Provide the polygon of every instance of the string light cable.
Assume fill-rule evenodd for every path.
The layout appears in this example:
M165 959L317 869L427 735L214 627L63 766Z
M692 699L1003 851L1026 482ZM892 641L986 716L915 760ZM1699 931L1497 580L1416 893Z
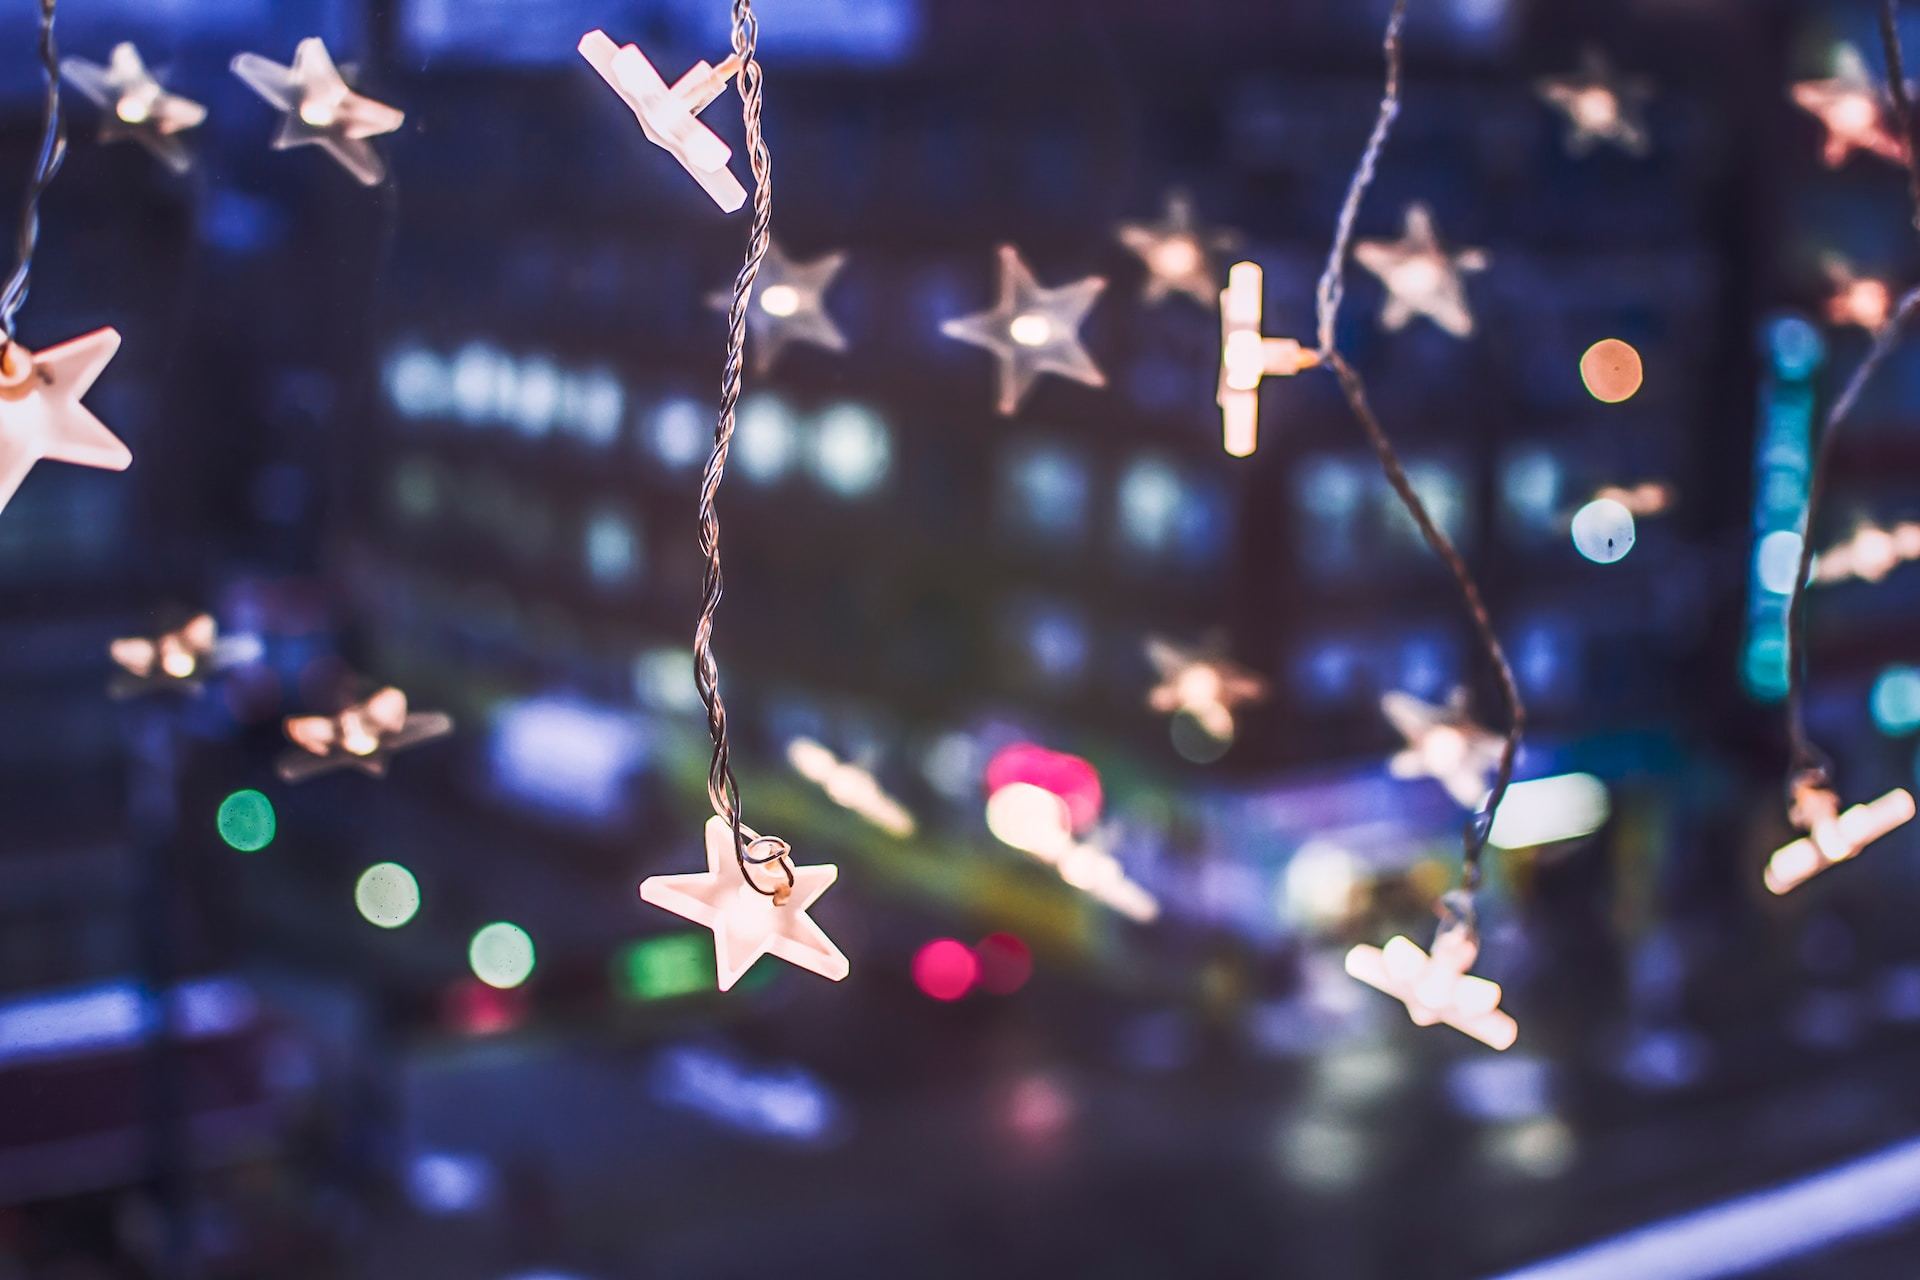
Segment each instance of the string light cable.
M1884 819L1847 826L1840 814L1831 761L1811 738L1806 728L1805 699L1808 670L1805 610L1806 589L1814 572L1814 529L1839 428L1850 417L1864 389L1903 336L1920 304L1920 286L1904 293L1827 410L1813 450L1798 560L1788 594L1786 633L1788 683L1785 704L1790 756L1786 784L1788 815L1795 826L1810 833L1812 842L1796 841L1775 853L1765 878L1772 892L1785 893L1819 870L1856 854L1865 844L1911 818L1914 804L1904 790L1888 793ZM1920 158L1915 155L1912 102L1905 79L1903 54L1898 29L1898 0L1883 0L1879 12L1879 32L1886 62L1892 114L1905 165L1914 226L1920 230ZM1809 846L1821 855L1810 863L1805 855Z
M1316 289L1316 361L1332 370L1350 409L1367 438L1391 487L1432 551L1443 562L1454 579L1486 662L1496 675L1507 718L1490 791L1464 827L1460 892L1449 899L1447 914L1472 927L1472 897L1482 880L1481 860L1495 816L1509 787L1525 725L1525 708L1513 673L1477 583L1452 540L1437 524L1407 476L1403 464L1370 403L1362 377L1336 345L1335 328L1345 292L1345 276L1357 215L1401 107L1403 68L1402 36L1409 0L1396 0L1387 21L1382 42L1386 81L1374 125L1351 178L1337 218L1332 246Z

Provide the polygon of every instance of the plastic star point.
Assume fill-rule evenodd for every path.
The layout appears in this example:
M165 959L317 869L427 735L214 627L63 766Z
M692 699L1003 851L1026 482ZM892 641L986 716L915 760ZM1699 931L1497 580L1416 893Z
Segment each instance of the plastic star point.
M1641 158L1651 149L1643 107L1651 95L1651 88L1644 79L1616 74L1601 51L1590 49L1584 53L1578 70L1559 76L1540 77L1536 82L1536 92L1544 101L1564 114L1568 123L1564 146L1572 156L1584 156L1606 142L1617 146L1630 155Z
M1417 202L1406 209L1404 234L1398 241L1361 241L1354 247L1356 261L1379 278L1389 293L1380 319L1389 332L1404 328L1415 316L1425 316L1450 335L1465 339L1475 330L1462 275L1484 270L1489 261L1484 251L1476 249L1449 252L1440 244L1429 208Z
M728 991L762 955L771 955L835 981L843 980L851 970L847 959L806 912L837 879L837 866L830 864L807 866L786 863L793 875L792 888L782 903L758 891L747 881L739 863L731 823L716 814L705 826L706 872L650 876L639 886L639 896L645 901L714 931L718 989ZM761 869L772 884L785 882L779 865L771 862ZM749 843L761 838L743 825L741 834Z
M1000 269L997 303L993 309L942 322L943 335L992 351L998 362L997 412L1011 416L1041 374L1051 372L1091 386L1105 386L1105 378L1082 344L1078 330L1107 283L1103 277L1088 277L1057 288L1042 288L1013 246L1003 245L998 250Z
M47 459L114 471L124 470L133 462L130 450L80 401L117 351L121 340L115 329L103 328L35 354L16 341L8 345L0 357L0 510L4 508L37 461Z
M304 145L320 145L364 185L377 185L385 175L385 164L367 139L396 131L406 119L401 110L351 91L319 37L309 37L299 42L291 68L254 53L241 53L232 60L231 70L261 97L284 114L272 146L277 150Z
M99 136L103 144L126 139L137 141L177 174L191 168L191 157L179 134L198 126L205 120L206 107L183 96L167 92L148 69L134 44L123 42L114 46L105 67L80 57L67 57L60 62L61 76L104 111Z

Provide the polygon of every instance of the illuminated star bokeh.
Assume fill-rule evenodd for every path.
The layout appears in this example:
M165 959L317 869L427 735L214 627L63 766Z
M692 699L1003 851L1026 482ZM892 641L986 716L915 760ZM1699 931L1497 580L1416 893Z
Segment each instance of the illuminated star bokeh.
M755 282L752 300L746 314L749 333L748 350L755 372L769 372L789 343L811 344L834 352L846 351L847 339L825 308L825 296L848 258L845 252L834 252L804 263L789 258L776 242L771 242ZM724 311L730 303L730 293L714 293L708 300L715 309Z
M132 462L131 450L80 402L119 348L121 336L112 328L103 328L35 354L16 342L8 346L0 360L0 511L4 508L37 462L44 459L115 471L125 470Z
M1651 148L1644 107L1652 94L1651 85L1643 78L1615 73L1603 52L1590 48L1583 53L1579 69L1562 75L1542 77L1536 81L1536 91L1545 102L1562 112L1566 119L1565 147L1570 154L1583 157L1604 144L1614 145L1633 157L1645 156Z
M1462 274L1485 270L1488 255L1476 248L1449 252L1440 242L1428 207L1417 202L1406 209L1404 235L1397 241L1374 240L1358 242L1354 250L1356 261L1380 279L1389 293L1380 320L1389 331L1398 331L1418 316L1425 316L1449 334L1462 338L1472 335L1474 326Z
M940 327L944 335L988 350L997 358L997 412L1012 415L1040 375L1049 372L1095 387L1105 385L1105 378L1082 344L1078 330L1107 283L1103 277L1088 277L1054 289L1040 286L1014 247L1005 245L998 248L999 270L997 302L991 310L944 321Z
M1184 294L1208 309L1216 305L1220 284L1216 253L1230 249L1238 239L1233 233L1209 229L1199 224L1192 201L1185 192L1175 191L1167 194L1164 217L1155 222L1135 221L1120 223L1115 234L1121 243L1139 258L1148 271L1143 286L1143 301L1152 306L1175 294Z
M1889 113L1880 87L1870 75L1858 50L1845 44L1835 50L1833 77L1795 83L1790 90L1794 103L1818 119L1826 131L1822 154L1825 165L1839 167L1856 151L1865 151L1897 164L1905 163L1906 148L1889 127Z
M179 135L202 124L207 109L199 103L166 90L148 69L134 44L124 41L114 46L105 67L80 57L65 57L60 64L62 76L103 111L99 134L102 143L135 140L177 174L188 171L193 158Z
M241 53L232 60L232 71L284 116L272 144L275 150L318 144L364 185L377 185L385 175L385 163L367 139L396 131L406 119L401 110L350 90L319 37L307 37L298 44L291 68L254 53Z

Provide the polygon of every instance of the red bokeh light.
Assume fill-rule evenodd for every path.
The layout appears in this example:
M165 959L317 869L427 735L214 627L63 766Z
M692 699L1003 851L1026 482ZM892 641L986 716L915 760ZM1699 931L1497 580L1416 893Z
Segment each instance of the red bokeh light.
M1084 759L1028 743L1010 745L996 753L988 763L985 778L987 793L991 794L1012 783L1027 783L1059 796L1067 806L1071 823L1076 833L1083 833L1092 827L1099 817L1103 801L1102 789L1097 770Z
M923 993L933 999L944 1001L958 1000L971 989L980 975L980 962L971 949L954 939L936 939L924 945L915 955L912 962L913 979Z
M973 950L979 964L978 985L985 991L998 995L1007 995L1019 990L1031 977L1033 964L1030 950L1022 940L1011 933L997 932L984 937Z
M526 1008L525 991L497 989L475 979L466 979L447 990L443 998L443 1011L446 1023L460 1033L479 1036L496 1034L510 1030L523 1020Z

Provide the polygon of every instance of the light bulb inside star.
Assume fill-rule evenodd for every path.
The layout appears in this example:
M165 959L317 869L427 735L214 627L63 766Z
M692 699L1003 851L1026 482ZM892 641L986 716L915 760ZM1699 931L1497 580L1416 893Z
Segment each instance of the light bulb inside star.
M141 124L151 118L154 99L151 94L134 92L127 94L118 101L115 107L115 113L120 120L129 124Z
M801 300L798 291L790 284L776 284L768 287L761 295L761 307L767 314L779 318L793 317L799 310Z
M1198 270L1203 266L1204 254L1199 244L1190 235L1170 239L1151 250L1149 269L1157 276L1165 278L1181 278Z
M337 113L333 104L323 100L308 100L301 103L298 113L302 121L313 128L320 129L330 128L337 121Z
M1053 327L1046 315L1027 313L1015 316L1009 324L1009 336L1017 343L1025 347L1036 348L1044 346L1052 339Z

